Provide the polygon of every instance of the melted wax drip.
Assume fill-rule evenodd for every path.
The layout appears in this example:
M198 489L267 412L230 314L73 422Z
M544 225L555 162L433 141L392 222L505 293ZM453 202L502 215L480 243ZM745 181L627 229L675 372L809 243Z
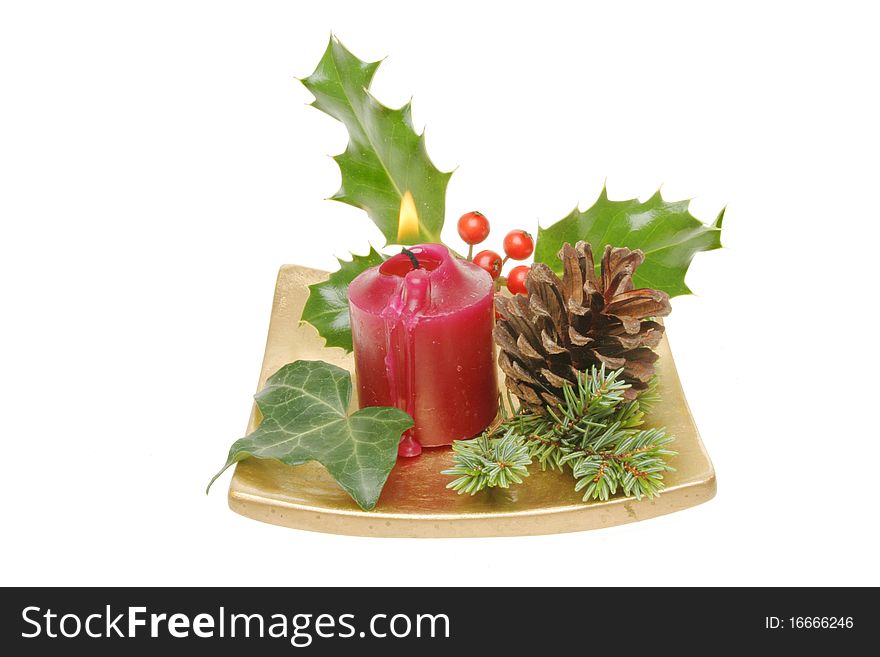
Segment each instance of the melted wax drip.
M403 409L413 417L415 413L415 361L413 332L419 321L420 313L430 302L430 277L425 269L415 269L406 274L398 296L392 299L388 307L382 314L385 325L386 356L384 360L387 379L392 396L396 401L395 406ZM414 438L412 429L404 433L398 449L398 455L402 457L411 457L419 455L423 446Z

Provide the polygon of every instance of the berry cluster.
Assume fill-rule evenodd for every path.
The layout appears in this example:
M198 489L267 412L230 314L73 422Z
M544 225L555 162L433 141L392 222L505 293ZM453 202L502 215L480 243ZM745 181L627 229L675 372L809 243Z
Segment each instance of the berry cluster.
M468 259L487 271L495 281L499 279L504 265L508 259L525 260L534 252L534 241L531 235L523 230L511 230L503 240L504 259L496 251L484 250L473 256L473 246L482 242L488 237L490 230L488 219L480 212L475 211L464 214L458 221L458 232L463 241L469 245ZM526 265L520 265L513 268L508 274L506 280L507 289L513 294L526 293L525 280L531 268Z

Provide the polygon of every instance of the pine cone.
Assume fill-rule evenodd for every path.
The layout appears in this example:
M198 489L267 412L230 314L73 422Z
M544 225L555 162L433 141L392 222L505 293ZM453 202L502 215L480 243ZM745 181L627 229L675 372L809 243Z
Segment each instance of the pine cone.
M664 326L647 318L668 315L671 311L668 294L652 289L633 289L632 274L645 259L642 251L606 246L601 263L601 276L597 281L591 245L582 241L573 247L567 242L558 254L565 268L562 280L544 263L535 264L526 278L527 295L519 294L508 298L497 296L496 306L501 316L494 330L495 339L500 348L499 365L506 375L506 387L530 410L540 412L548 405L554 407L562 403L564 383L576 385L577 374L602 365L611 370L623 369L622 378L632 386L626 390L626 399L633 399L648 387L658 355L652 350L660 343Z

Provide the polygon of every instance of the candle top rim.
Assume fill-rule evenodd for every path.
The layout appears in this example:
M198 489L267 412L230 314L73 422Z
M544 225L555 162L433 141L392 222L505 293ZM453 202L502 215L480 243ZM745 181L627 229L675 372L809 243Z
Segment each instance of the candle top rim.
M454 256L446 246L441 244L420 244L408 248L424 266L416 269L405 253L396 254L380 265L367 269L356 277L349 286L349 301L354 307L371 314L380 315L399 299L410 292L418 294L425 288L429 288L430 302L415 311L418 316L425 318L446 316L487 301L491 305L494 294L494 286L490 274L473 263Z
M445 265L450 255L444 246L442 250L447 253L438 253L438 249L426 248L440 245L416 245L406 250L419 262L419 269L429 272L435 271ZM412 262L412 257L403 251L388 258L378 269L379 273L384 276L396 276L404 279L410 272L417 271Z

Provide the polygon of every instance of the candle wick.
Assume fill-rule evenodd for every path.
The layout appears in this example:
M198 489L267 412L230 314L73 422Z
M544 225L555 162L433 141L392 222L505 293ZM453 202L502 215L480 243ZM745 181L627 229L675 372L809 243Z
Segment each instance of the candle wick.
M410 260L413 266L413 269L420 269L420 264L415 254L407 248L403 247L401 252L406 255Z

